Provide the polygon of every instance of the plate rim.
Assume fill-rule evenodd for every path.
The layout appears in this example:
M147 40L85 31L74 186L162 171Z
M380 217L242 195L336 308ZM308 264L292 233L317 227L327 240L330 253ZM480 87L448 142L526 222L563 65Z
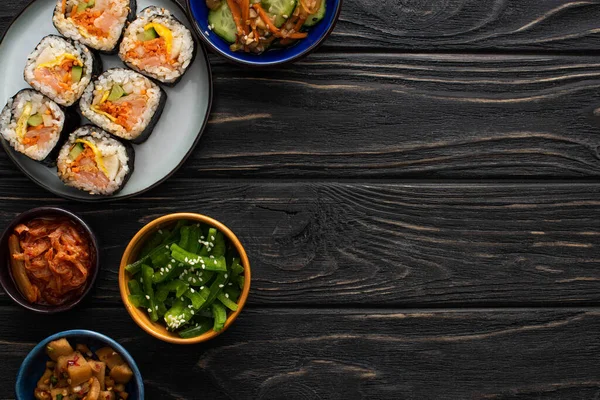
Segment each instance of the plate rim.
M58 193L49 186L36 178L26 170L11 152L15 150L4 140L0 140L3 148L7 156L24 175L31 181L40 187L60 198L86 203L94 203L109 202L123 200L138 196L151 190L159 186L174 175L183 165L191 155L197 146L206 128L212 110L213 102L213 78L211 65L209 60L208 53L204 44L195 31L193 22L190 19L187 10L175 0L165 0L177 6L192 27L191 32L196 44L201 50L204 56L207 70L209 91L208 89L208 104L203 123L192 144L189 149L178 164L162 178L150 186L127 195L117 195L83 198L67 194ZM7 28L0 36L0 48L2 47L6 35L10 30L16 21L21 17L23 13L40 0L30 0L10 22Z

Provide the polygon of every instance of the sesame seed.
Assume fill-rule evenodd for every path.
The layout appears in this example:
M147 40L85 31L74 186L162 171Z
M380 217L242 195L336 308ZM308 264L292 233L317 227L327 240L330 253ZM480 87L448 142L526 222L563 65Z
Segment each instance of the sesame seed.
M191 314L194 315L195 313L194 309L193 311L192 309Z
M205 265L202 265L202 269L205 269L206 268Z
M234 284L230 282L229 281L228 286L232 286Z
M146 299L150 300L150 296L148 295L144 296L146 297Z
M203 236L199 237L202 239L205 239L205 237Z
M223 288L225 286L223 284L219 284L219 288Z
M229 294L227 292L225 295L226 298L229 298Z
M159 228L158 233L162 235L163 233L164 232L160 229Z
M152 309L148 308L147 312L148 311L150 314L152 311Z
M218 264L217 260L214 260L214 264L217 265Z
M204 288L206 287L202 286L201 285L200 290L204 290Z
M211 240L215 241L213 240L215 240L215 236L211 236Z
M159 307L157 306L159 305L155 306L155 310L158 310Z
M203 32L207 35L209 35L209 32L207 31Z
M140 282L143 283L143 278L140 278Z
M169 249L169 246L167 245L164 246L166 247L164 248Z
M224 274L224 278L227 279L228 278L228 274Z
M195 290L192 288L190 289L191 293L195 293Z

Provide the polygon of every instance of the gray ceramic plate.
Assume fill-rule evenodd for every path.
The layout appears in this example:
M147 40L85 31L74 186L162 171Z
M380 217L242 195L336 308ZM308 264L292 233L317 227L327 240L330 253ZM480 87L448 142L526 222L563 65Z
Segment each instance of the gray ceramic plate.
M16 152L7 145L5 149L9 156L21 170L37 184L57 195L78 201L98 201L124 198L134 196L157 186L177 170L189 155L198 141L207 122L212 100L212 81L210 67L204 47L198 43L198 50L195 60L181 81L174 88L164 87L168 95L168 99L162 115L151 136L146 142L140 145L134 145L136 155L134 171L129 181L121 192L111 197L93 196L64 185L57 176L55 168L48 168ZM0 44L0 108L7 100L21 89L28 87L23 78L23 72L27 56L44 36L57 33L52 24L52 17L56 0L35 0L13 21ZM150 5L167 8L190 29L190 25L183 10L171 0L137 0L137 12ZM110 56L102 55L104 69L123 65L117 55Z

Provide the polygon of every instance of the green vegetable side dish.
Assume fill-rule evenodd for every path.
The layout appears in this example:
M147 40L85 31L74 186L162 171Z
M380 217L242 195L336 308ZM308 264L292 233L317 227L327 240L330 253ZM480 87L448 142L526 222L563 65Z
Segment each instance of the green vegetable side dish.
M272 47L282 47L291 45L307 37L309 28L315 25L324 18L326 10L326 0L205 0L209 9L208 18L208 28L230 44L230 50L258 54L262 53Z
M241 264L239 256L233 245L228 242L223 234L213 227L188 221L180 221L170 230L160 230L146 241L136 261L126 266L126 270L131 275L128 282L129 298L131 304L146 311L153 322L163 323L169 331L175 332L182 338L191 338L204 334L212 329L217 332L223 329L229 312L237 311L239 298L245 283L244 268Z

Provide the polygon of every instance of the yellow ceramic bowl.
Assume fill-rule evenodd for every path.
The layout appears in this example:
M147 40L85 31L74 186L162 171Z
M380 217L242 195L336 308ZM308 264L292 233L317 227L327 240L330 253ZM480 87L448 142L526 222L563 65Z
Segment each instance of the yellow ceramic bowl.
M177 344L193 344L210 340L226 330L235 320L244 307L249 293L251 282L251 273L248 258L244 248L233 232L221 223L207 216L193 213L178 213L167 215L154 220L142 228L133 238L128 245L121 260L119 275L119 284L122 300L127 310L135 322L150 335L167 342ZM151 235L159 230L173 225L177 220L188 220L203 223L213 227L222 232L229 241L234 244L244 268L245 284L240 296L237 310L229 315L222 331L218 332L211 330L195 338L184 339L175 333L169 332L163 324L151 321L146 311L133 306L128 299L129 292L128 283L131 275L124 269L127 265L135 261L138 253Z

